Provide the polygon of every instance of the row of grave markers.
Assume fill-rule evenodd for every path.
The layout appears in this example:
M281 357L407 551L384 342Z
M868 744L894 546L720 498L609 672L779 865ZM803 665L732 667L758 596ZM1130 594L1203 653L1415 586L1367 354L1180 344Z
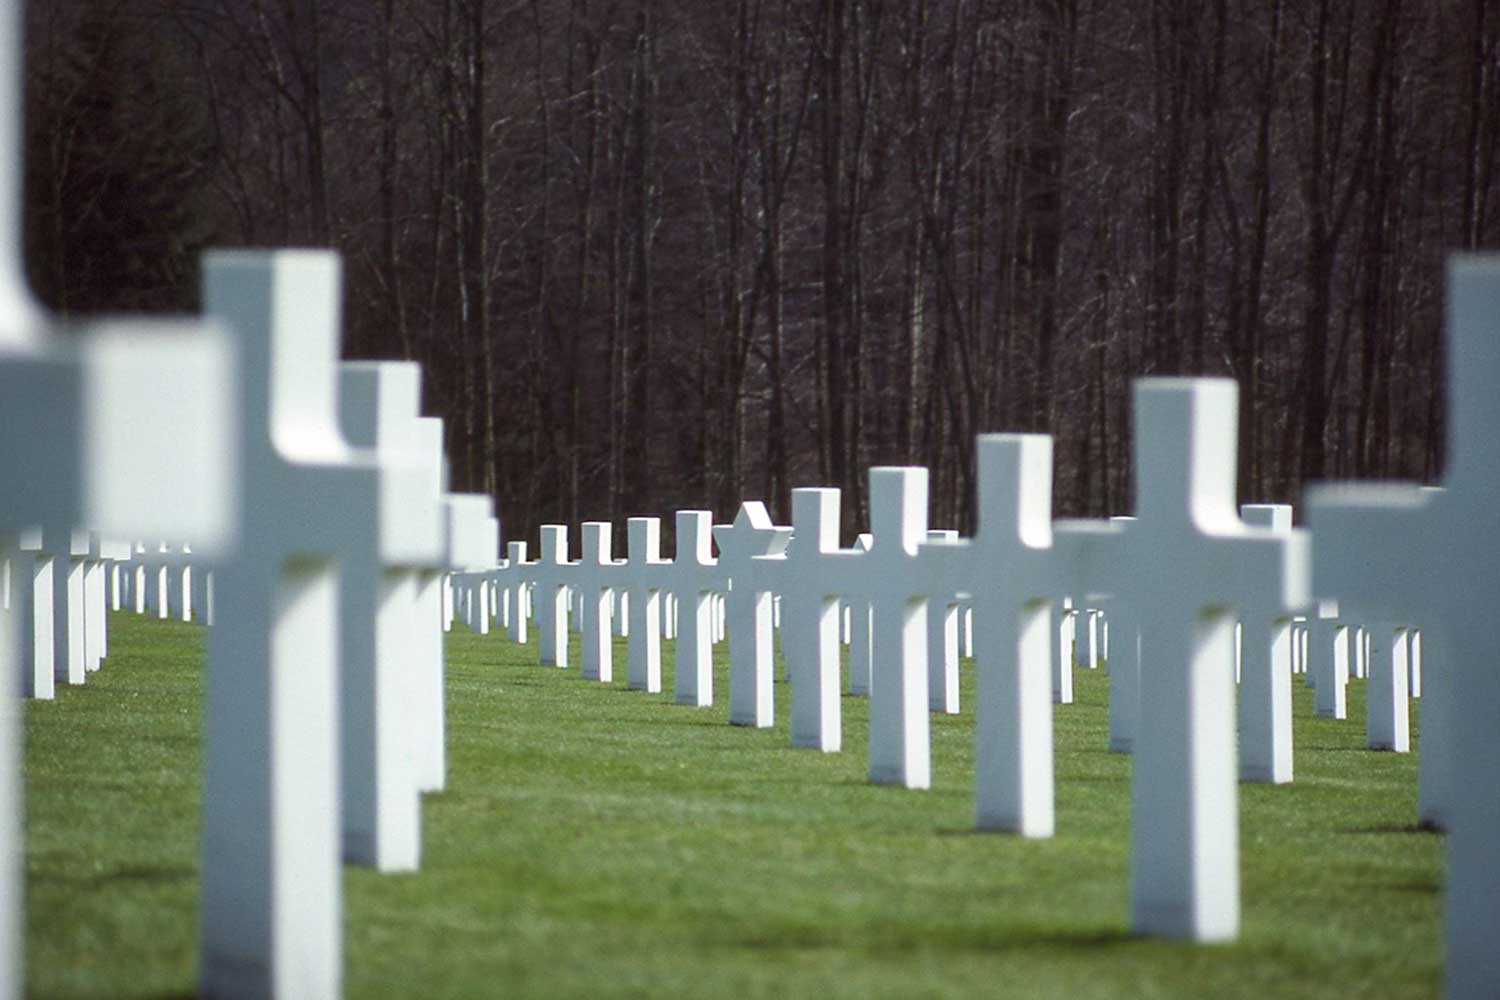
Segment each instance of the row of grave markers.
M545 561L527 562L523 543L512 543L505 564L491 574L471 574L466 602L487 621L489 586L499 608L524 607L528 600L554 611L543 627L555 635L552 644L538 644L541 662L565 667L568 594L578 597L583 678L611 680L611 608L723 598L729 610L729 720L736 725L772 725L770 638L772 593L785 605L795 600L792 582L806 583L832 605L848 599L847 591L817 581L818 567L794 569L783 553L796 551L798 531L771 525L760 503L746 503L735 523L712 529L721 554L717 561L703 558L698 543L709 515L705 512L678 512L679 553L688 552L694 572L685 579L658 557L656 518L631 519L631 559L616 561L609 550L609 524L585 523L581 561L567 561L566 526L543 526ZM874 656L876 675L896 678L901 710L880 712L880 698L872 696L869 760L871 781L923 788L930 779L930 752L924 723L927 709L957 711L957 616L947 613L981 589L941 581L913 599L911 588L896 584L902 603L890 602L925 635ZM981 826L1046 837L1052 833L1050 725L1030 743L1023 740L1030 720L994 712L990 704L1020 705L1022 693L986 687L986 662L998 659L980 643L976 768L976 822ZM1243 675L1239 699L1240 779L1283 783L1291 779L1291 687L1294 619L1266 602L1260 618L1241 615L1243 632L1225 676ZM819 636L818 661L807 673L793 672L791 742L830 751L840 747L838 709L839 657L826 632ZM1066 634L1085 636L1087 662L1097 663L1098 643L1076 625L1095 621L1085 610L1067 612L1063 600L1053 600L1065 639L1049 650L1052 618L1037 617L1030 661L1019 668L1056 701L1069 701L1073 654ZM1111 748L1130 749L1135 745L1133 720L1140 715L1139 655L1118 657L1111 676ZM627 654L629 687L659 691L659 616L650 613L631 624ZM707 650L699 643L678 643L676 701L694 706L713 702ZM985 474L1008 467L985 456L1025 441L1003 435L981 440L981 502L996 491L1009 496L1014 486ZM1291 530L1289 507L1265 506L1244 510L1245 521L1262 520L1269 536L1305 541ZM863 634L850 657L850 693L879 692L882 682L866 680ZM1235 928L1174 924L1163 933L1207 939L1232 936ZM870 493L878 511L890 502L893 478L873 470ZM948 558L957 539L929 534L916 553ZM1180 774L1158 774L1160 782L1177 781L1182 797L1201 797L1205 790ZM1405 699L1392 697L1388 717L1400 708L1401 741L1371 744L1405 750ZM1103 595L1119 611L1140 607L1128 592ZM883 606L873 602L851 618L877 623ZM1141 629L1126 627L1122 655L1141 642ZM781 642L789 664L798 660L786 628ZM877 548L870 537L863 537L851 560ZM923 620L929 606L945 609L944 619ZM1143 433L1171 434L1171 427L1147 425ZM1204 892L1223 901L1230 894L1213 886ZM1142 756L1151 756L1154 736L1147 732ZM1063 571L1052 579L1078 580L1077 571ZM769 561L764 550L774 547L782 559ZM1223 758L1234 774L1232 745ZM914 478L924 470L889 470ZM1203 908L1202 900L1186 899L1181 905ZM811 492L796 491L793 508ZM925 513L925 502L904 508ZM810 722L799 734L798 718ZM1147 805L1157 809L1166 795Z
M347 786L345 792L345 855L352 860L362 860L384 868L402 868L414 865L414 861L400 861L399 857L408 857L414 850L414 835L410 832L415 825L409 819L413 811L387 808L383 810L377 809L367 803L363 811L353 807ZM591 631L592 637L599 640L598 646L586 642L583 668L586 676L607 679L609 650L608 639L609 630L608 589L590 584L581 578L570 586L586 597L591 591L597 595L598 605L581 602L583 628ZM732 669L731 702L735 701L735 692L753 692L753 695L742 695L741 701L755 704L746 717L735 720L755 724L769 724L769 663L767 659L763 670L757 665L756 673L760 675L752 681L742 681L748 671ZM886 752L886 759L919 760L916 767L887 773L899 776L924 775L928 774L927 747L918 745L906 732L897 730L895 734L897 740L907 740L908 744ZM594 554L595 558L581 564L587 567L599 566L618 570L621 566L608 559L606 548L601 559L600 553L605 544L607 525L588 525L585 531L585 552ZM722 627L724 619L713 617L714 599L713 591L708 590L707 577L700 573L694 577L693 586L701 588L694 592L708 609L709 617L700 634L711 637ZM685 672L694 683L680 699L691 704L705 704L711 701L711 692L703 682L706 674L701 670L690 670ZM363 814L367 817L368 845L363 852L358 848L351 849L349 842L351 817ZM350 733L372 734L399 728L392 724L381 724L379 720L366 720L357 725L346 724L343 728L347 740ZM379 759L381 750L378 741L376 746L365 748L345 748L345 763L362 759ZM395 861L382 859L372 853L376 843L405 845L405 854L398 847ZM565 551L565 529L554 527L543 533L551 536L555 552ZM648 617L634 632L645 639L644 645L649 646L654 628ZM837 745L837 736L825 737L820 734L809 743L824 749L834 749ZM725 544L724 539L733 537L736 526L720 526L721 551L732 552L732 543ZM725 602L725 607L732 606L734 589L731 577L722 577L717 584L729 593L730 599ZM741 516L749 520L764 518L764 512L755 505L747 505ZM554 646L554 657L565 657L566 637L563 633ZM346 617L356 620L379 620L379 615L352 613L346 606ZM944 698L932 698L929 707L956 711L956 704L949 708ZM350 690L346 684L344 699L347 704L358 704L359 692ZM646 519L641 519L640 529L649 535L654 533L655 524ZM564 603L558 617L553 623L554 627L565 628L566 612ZM504 566L494 580L503 590L506 573L513 566ZM1056 660L1049 657L1054 666L1052 671L1054 682L1051 686L1053 696L1058 697ZM931 543L943 547L951 545L955 539L940 537L931 539ZM165 593L166 567L159 568L161 583L157 584L158 593ZM703 522L707 516L699 513L684 517L685 523ZM704 559L695 554L694 561L700 567L719 564L710 559ZM391 763L377 772L388 776L400 769ZM705 655L700 643L691 643L681 647ZM871 539L863 539L860 546L861 551L870 551L873 547ZM882 780L883 774L872 764L871 774L874 780ZM1068 616L1073 621L1086 620L1082 611ZM789 530L771 527L770 530L784 538ZM514 569L524 570L526 565L522 559L514 562ZM770 598L769 588L756 596L763 601ZM642 606L649 607L655 594L648 593ZM874 751L877 743L872 735L872 761L881 755ZM920 678L925 672L920 667L908 673ZM921 644L908 650L913 660L918 659L914 654ZM357 579L353 573L346 573L343 578L347 581ZM907 715L907 719L925 713L914 710ZM945 629L927 629L928 634L949 631ZM346 774L346 783L365 788L359 781L350 782ZM845 620L858 621L860 616L845 615ZM571 565L564 560L557 564L559 569ZM386 704L395 703L401 699L387 697ZM595 651L595 657L591 663L588 654L591 648ZM390 634L397 635L403 634L406 628L400 628ZM407 831L405 838L390 831ZM1250 702L1247 697L1241 697L1241 706ZM743 649L754 648L754 643L745 643ZM979 815L981 824L985 826L982 808ZM652 559L652 564L662 565L660 559ZM916 786L918 782L906 780L902 782ZM488 548L491 553L495 550L493 540ZM766 650L770 647L767 642L759 645ZM435 626L435 615L427 620ZM835 674L833 689L837 690L837 678ZM410 784L397 782L397 787L404 787ZM376 831L385 831L381 837L376 836ZM836 707L836 696L829 701ZM1028 832L1023 825L1018 832ZM388 372L398 368L386 366ZM409 818L404 822L400 819L403 815ZM985 738L981 733L981 748ZM1242 722L1241 731L1245 732L1246 728ZM1002 820L999 827L1007 828ZM955 594L954 601L958 600L960 595ZM1113 699L1124 703L1123 698ZM1050 819L1050 802L1047 812ZM738 643L730 648L740 648ZM982 793L978 801L985 799ZM681 596L673 594L674 600ZM563 596L561 587L558 596ZM367 700L376 700L366 695ZM846 633L846 640L852 637ZM794 717L796 712L794 700Z
M795 490L792 529L772 525L759 504L746 503L734 523L714 529L706 512L679 513L677 559L661 560L655 523L632 520L630 560L611 559L606 524L585 525L582 562L569 564L562 527L543 530L543 559L527 568L543 659L566 650L567 590L581 594L585 673L600 677L610 651L609 590L624 589L649 686L652 606L667 592L677 601L677 701L707 703L715 592L723 590L735 720L763 725L769 707L772 594L782 596L782 638L792 684L792 741L827 751L840 748L838 650L841 602L864 606L871 650L871 780L917 788L928 785L927 602L972 604L978 672L976 821L981 828L1051 835L1052 597L1063 592L1100 606L1138 638L1139 697L1133 811L1132 925L1140 932L1215 941L1235 935L1238 918L1233 696L1234 621L1268 621L1288 635L1292 613L1323 592L1385 616L1417 615L1441 631L1443 608L1410 592L1395 599L1355 587L1369 556L1286 528L1246 526L1233 506L1234 385L1217 380L1145 380L1136 391L1138 517L1103 523L1050 521L1050 440L1030 434L980 439L981 529L975 539L926 539L926 470L872 469L872 533L851 551L837 547L838 491ZM394 515L435 505L440 489L411 446L351 448L336 419L337 266L329 254L282 252L211 255L204 267L208 310L238 336L237 415L186 392L174 405L218 424L226 437L200 455L205 468L229 453L237 464L194 470L212 481L238 481L218 519L206 513L191 536L234 556L216 564L217 623L211 634L205 736L202 986L209 995L335 995L338 990L339 731L327 722L380 697L336 688L341 603L370 623L371 686L400 674L379 667L383 650L400 663L416 660L402 628L423 592L434 619L441 614L442 518ZM1459 873L1485 884L1493 860L1464 824L1486 814L1471 794L1440 799L1452 838L1448 982L1455 995L1481 995L1486 956L1465 950L1473 925L1492 927L1494 899L1463 891ZM1377 488L1311 494L1312 522L1342 518L1390 543L1389 517L1431 517L1459 492L1462 478L1444 493ZM1476 701L1447 701L1457 744L1447 757L1455 772L1487 750ZM135 500L136 521L75 500L73 518L114 531L166 528L127 487L91 489ZM1254 660L1274 658L1270 643L1246 640L1242 676L1262 675ZM233 356L209 336L222 364L207 369L224 389ZM1463 675L1461 661L1446 659L1434 695ZM1491 787L1468 773L1446 775L1454 787ZM479 569L498 545L494 532L477 547ZM100 477L119 464L102 461L73 472ZM355 729L372 735L394 728L378 719ZM380 759L379 745L352 756ZM1427 538L1445 538L1437 519Z
M723 589L732 663L731 714L750 724L768 724L771 594L783 596L783 637L793 689L792 740L827 751L839 749L838 607L847 599L869 607L868 624L872 656L870 774L873 781L923 788L930 782L926 606L935 593L974 604L979 671L976 820L982 828L1051 835L1051 595L1066 591L1129 609L1140 648L1139 728L1158 737L1138 745L1135 791L1133 923L1140 931L1209 940L1234 936L1238 918L1232 777L1232 607L1242 620L1284 621L1308 600L1305 535L1242 525L1205 424L1232 437L1233 385L1199 380L1145 383L1137 393L1137 425L1158 451L1143 447L1139 521L1049 523L1050 441L1038 436L993 436L980 440L982 532L973 540L925 537L925 469L872 469L873 532L853 551L836 546L837 491L796 490L792 530L775 526L753 502L717 533L721 558L713 559L707 513L680 513L678 559L662 561L649 518L631 522L643 559L610 559L606 524L586 525L581 564L568 563L563 528L543 531L544 560L529 569L544 659L566 649L566 590L582 595L585 674L600 677L609 654L608 591L617 586L639 595L641 648L651 647L651 602L670 592L679 606L677 700L707 704L714 591ZM331 377L336 337L336 266L327 254L279 253L210 257L206 300L242 337L239 454L242 463L238 557L225 563L210 657L204 817L204 984L208 992L336 988L338 797L336 731L377 740L343 758L371 761L390 787L368 786L370 816L413 815L387 800L411 801L422 779L392 778L424 755L382 745L376 736L401 728L377 717L337 728L298 724L401 702L400 670L380 664L416 659L405 645L422 575L440 581L441 519L391 516L435 505L440 487L409 446L350 448L336 422L335 379L306 377L320 359ZM366 651L345 663L373 663L368 675L346 669L344 691L334 689L335 672L306 666L338 662L340 603L350 620L371 622ZM293 336L306 353L298 365L275 361ZM411 833L388 838L399 858L416 851ZM1187 499L1175 504L1151 490L1186 483ZM290 893L287 872L319 891ZM244 933L248 913L276 916L251 923L263 936ZM345 816L361 813L346 788ZM1246 659L1271 652L1247 641ZM1175 836L1186 856L1161 848ZM1163 668L1187 662L1187 677ZM380 827L412 831L408 820ZM1231 794L1212 794L1228 778Z
M1248 642L1264 644L1276 660L1275 669L1256 671L1238 696L1241 780L1281 783L1291 780L1289 729L1278 702L1289 701L1290 685L1273 692L1264 683L1275 672L1304 677L1305 686L1316 689L1315 715L1345 719L1348 678L1364 679L1373 649L1381 665L1374 674L1380 683L1367 687L1367 746L1406 753L1410 744L1409 721L1383 664L1405 677L1410 698L1421 697L1421 633L1408 625L1371 629L1338 619L1336 602L1324 601L1312 621L1299 615L1271 634L1253 622ZM473 632L488 635L492 621L519 644L526 644L533 594L524 542L512 542L508 559L495 569L451 574L444 609L444 629L459 619ZM1072 702L1071 666L1097 670L1109 657L1109 616L1101 609L1071 608L1071 597L1052 602L1053 623L1058 639L1051 653L1053 702L1064 705ZM959 709L957 677L959 656L973 657L973 610L960 601L927 618L927 659L930 709L954 715ZM657 610L641 620L647 631L627 647L628 688L660 692L660 640L675 638L676 598L670 593L658 593ZM1109 750L1129 753L1134 734L1134 687L1138 662L1134 628L1126 625L1119 656L1111 661ZM868 695L871 653L868 606L840 603L840 643L850 648L845 693ZM608 589L608 625L613 636L630 637L630 590ZM726 640L727 575L710 595L713 644ZM585 619L579 594L588 584L566 587L568 620L573 633L583 632ZM1245 625L1237 624L1235 678L1241 683ZM599 668L589 667L587 677L608 683L614 678L607 655ZM772 623L779 630L781 598L772 594ZM559 645L555 665L564 666L565 647ZM1251 505L1244 506L1241 517L1253 518ZM754 715L736 721L757 725ZM774 721L767 707L762 725ZM1109 614L1125 617L1123 606Z
M341 977L340 858L397 871L417 866L418 795L443 783L441 583L447 571L493 563L499 532L488 497L447 494L439 423L417 418L418 370L408 363L337 364L338 264L332 254L312 252L212 254L204 263L209 319L196 330L164 333L140 325L52 342L40 315L0 346L0 455L32 475L3 494L7 612L0 617L5 667L39 685L56 677L79 684L103 656L103 611L109 589L115 601L151 599L164 614L200 559L215 615L205 685L200 987L208 996L337 996ZM4 878L0 882L0 995L16 996L20 980L16 829L4 829ZM50 519L126 536L147 532L195 539L193 553L133 553L75 528L55 538L23 527ZM14 700L6 701L2 790L15 801ZM70 381L86 412L66 412ZM68 584L38 585L48 572L67 575ZM44 671L41 647L57 658ZM36 600L56 593L57 608Z
M723 617L731 646L731 708L756 725L769 703L773 593L782 595L782 639L792 686L792 741L826 751L839 750L839 603L869 606L871 780L917 788L929 784L926 618L932 594L968 595L977 661L976 824L1038 837L1052 834L1050 601L1068 593L1129 623L1139 651L1132 826L1131 924L1138 932L1211 941L1234 937L1239 919L1233 656L1235 618L1273 630L1244 644L1243 677L1269 674L1293 613L1328 595L1369 621L1420 621L1434 672L1426 686L1429 729L1450 736L1422 754L1448 841L1446 992L1456 998L1500 995L1500 841L1499 677L1475 628L1499 594L1500 516L1490 502L1498 477L1500 262L1462 257L1449 270L1450 467L1443 492L1400 486L1322 486L1307 494L1308 532L1246 525L1234 507L1236 389L1224 380L1142 380L1135 391L1136 517L1105 522L1051 521L1051 440L1031 434L980 439L980 530L973 539L925 539L926 471L904 467L871 470L872 534L855 550L839 548L837 490L795 490L790 534L750 503L717 536L721 557L713 559L707 514L679 513L677 558L663 561L649 522L631 522L631 559L615 565L604 525L584 529L584 669L600 671L608 653L607 590L625 587L649 682L652 603L668 592L678 601L676 700L701 705L707 694L714 580L729 572ZM109 538L190 538L216 574L205 693L200 991L207 996L335 997L341 984L341 798L353 778L340 759L368 761L382 776L367 788L377 816L441 779L441 745L388 736L400 727L384 714L393 694L409 696L417 716L441 710L441 658L427 671L439 630L403 628L421 615L441 616L441 578L453 551L480 553L472 570L492 561L499 539L486 498L454 498L443 508L440 449L424 448L410 408L385 407L386 375L350 387L338 373L338 259L319 251L219 252L205 258L203 319L92 322L65 339L25 288L20 216L20 6L0 3L0 468L12 470L0 492L0 531L9 544L40 523L45 551L66 554L69 593L82 528ZM20 985L16 698L0 707L0 994L14 997ZM565 648L568 565L560 533L546 534L531 584L542 658ZM17 676L22 615L0 614L0 666ZM377 418L358 430L342 425L343 399L363 391ZM88 648L70 620L65 641Z
M1428 702L1429 737L1422 768L1421 818L1450 830L1449 989L1455 995L1484 995L1497 970L1479 938L1500 926L1500 897L1473 889L1496 884L1496 848L1474 821L1495 811L1494 774L1472 764L1496 756L1495 699L1455 699L1471 682L1494 694L1480 654L1457 660L1454 628L1467 620L1433 595L1493 591L1494 569L1472 553L1492 548L1480 487L1500 466L1472 458L1487 439L1463 406L1471 393L1493 407L1471 372L1500 373L1500 354L1487 327L1500 315L1500 266L1468 258L1450 269L1451 356L1470 366L1467 379L1455 375L1454 472L1445 491L1387 485L1315 487L1308 496L1311 531L1292 528L1288 507L1234 508L1236 387L1223 380L1143 379L1135 392L1136 516L1103 522L1050 521L1050 440L1030 435L989 435L979 439L980 529L974 540L925 540L925 469L871 469L872 532L853 550L838 549L836 490L796 489L791 529L774 525L757 502L743 505L734 523L711 528L721 556L713 560L707 512L677 513L678 557L661 560L654 519L631 519L627 560L611 557L608 523L585 523L581 560L568 561L565 526L542 528L542 558L529 564L518 546L493 577L498 590L533 591L542 663L565 663L567 593L576 590L582 602L583 676L608 676L610 590L624 590L631 610L670 596L680 607L675 698L686 705L707 703L706 613L712 593L725 594L730 652L730 720L745 725L769 725L772 593L783 600L782 644L792 684L790 732L793 745L839 750L837 624L839 603L867 604L874 650L869 757L870 780L922 788L928 784L925 618L928 604L973 603L977 636L976 819L979 826L1043 837L1052 834L1050 606L1061 594L1081 595L1127 621L1137 650L1135 713L1131 899L1132 927L1144 933L1214 941L1235 937L1239 917L1235 733L1256 751L1240 757L1245 778L1278 782L1290 779L1290 690L1296 615L1307 610L1327 657L1320 710L1338 716L1350 654L1335 651L1350 634L1325 594L1368 622L1370 745L1406 750L1408 622L1423 622L1445 651ZM650 685L654 631L631 619L630 686ZM1461 587L1435 564L1433 549L1463 552ZM1466 548L1440 513L1480 535ZM1235 719L1235 665L1240 673L1239 719Z

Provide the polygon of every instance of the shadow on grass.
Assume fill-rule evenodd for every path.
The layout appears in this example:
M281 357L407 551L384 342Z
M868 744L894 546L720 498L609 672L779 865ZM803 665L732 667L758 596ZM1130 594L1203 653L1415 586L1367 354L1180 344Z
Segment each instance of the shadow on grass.
M932 950L992 954L1041 950L1060 950L1074 952L1103 951L1148 941L1122 928L1020 928L969 928L907 933L895 928L873 929L868 939L857 943L872 953L886 958L922 950ZM856 943L843 936L827 937L805 928L788 929L784 932L760 935L734 943L740 946L760 950L814 951L824 949L845 949Z
M1022 844L1043 844L1047 838L1026 837L1014 831L995 828L982 828L971 825L962 827L948 826L935 827L933 832L940 837L963 837L992 838L999 842Z
M1380 824L1368 826L1339 828L1335 832L1343 834L1357 834L1380 835L1392 834L1441 836L1443 831L1428 824L1417 824Z
M99 874L77 874L58 872L36 873L28 875L27 881L39 884L52 884L86 886L95 889L116 885L132 883L167 883L198 880L199 874L195 866L171 866L142 865L138 866L124 866Z
M644 716L637 714L609 714L595 714L595 720L612 723L654 727L667 726L715 727L729 728L723 719L704 718L694 718L686 716L669 717ZM734 727L739 730L747 727Z

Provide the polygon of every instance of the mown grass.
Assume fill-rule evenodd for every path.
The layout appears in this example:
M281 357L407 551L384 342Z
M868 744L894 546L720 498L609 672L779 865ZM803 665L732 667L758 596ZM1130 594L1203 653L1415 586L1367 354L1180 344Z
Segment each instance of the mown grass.
M448 639L449 790L425 799L423 871L398 877L345 869L346 993L349 997L602 996L826 996L1211 997L1433 996L1439 982L1441 837L1414 829L1416 758L1363 750L1363 685L1352 683L1347 722L1313 719L1309 692L1296 685L1297 781L1289 787L1241 786L1243 932L1237 944L1206 947L1131 938L1126 925L1129 758L1104 752L1107 681L1101 672L1077 671L1075 704L1056 709L1058 836L1045 842L972 832L972 674L965 660L963 715L933 718L934 788L922 793L868 785L865 779L866 702L843 698L844 752L830 755L788 748L786 685L777 683L778 726L760 732L727 725L725 650L717 649L716 706L699 710L672 705L670 655L664 656L664 696L624 691L624 643L617 641L615 684L584 683L573 670L537 667L534 648L458 629ZM196 936L201 629L114 614L108 663L86 686L26 707L27 994L56 997L192 995Z

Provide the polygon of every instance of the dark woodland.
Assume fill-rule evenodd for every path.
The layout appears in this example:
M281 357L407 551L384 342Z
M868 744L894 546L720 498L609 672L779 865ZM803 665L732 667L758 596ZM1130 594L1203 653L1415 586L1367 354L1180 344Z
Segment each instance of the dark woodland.
M974 435L999 430L1049 431L1056 438L1055 509L1060 516L1130 511L1130 379L1145 374L1228 374L1239 381L1241 499L1297 501L1303 482L1352 477L1440 478L1443 458L1442 262L1451 251L1500 246L1500 4L1487 0L728 0L711 3L578 0L32 0L27 50L27 240L32 284L61 313L196 309L197 254L216 245L337 247L345 261L345 356L421 361L427 411L445 418L453 488L494 494L507 539L532 537L537 525L708 507L725 520L742 499L764 498L783 523L795 485L841 486L847 535L866 523L864 470L879 463L930 466L933 526L973 530Z

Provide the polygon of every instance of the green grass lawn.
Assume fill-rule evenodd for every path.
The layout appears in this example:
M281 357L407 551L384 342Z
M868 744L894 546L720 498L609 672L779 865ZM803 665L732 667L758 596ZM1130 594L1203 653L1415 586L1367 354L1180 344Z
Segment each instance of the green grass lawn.
M1439 984L1441 837L1414 829L1416 758L1363 750L1363 684L1351 683L1347 722L1313 719L1310 692L1296 682L1296 784L1241 787L1243 933L1236 945L1198 946L1131 938L1126 922L1130 758L1105 752L1107 682L1102 672L1076 671L1076 704L1056 708L1057 834L1045 842L972 832L972 673L964 661L964 714L932 717L934 788L922 793L866 783L866 702L843 698L844 753L826 755L788 748L786 684L777 683L777 728L759 731L727 726L725 649L718 647L714 708L671 705L670 643L664 659L664 696L624 691L624 640L617 641L614 686L581 681L576 670L537 667L535 648L457 629L448 637L448 791L425 799L423 871L398 877L345 869L345 994L351 998L500 996L847 996L1224 997L1433 996ZM201 628L113 614L106 667L53 702L26 704L26 973L29 996L191 996L195 981Z

